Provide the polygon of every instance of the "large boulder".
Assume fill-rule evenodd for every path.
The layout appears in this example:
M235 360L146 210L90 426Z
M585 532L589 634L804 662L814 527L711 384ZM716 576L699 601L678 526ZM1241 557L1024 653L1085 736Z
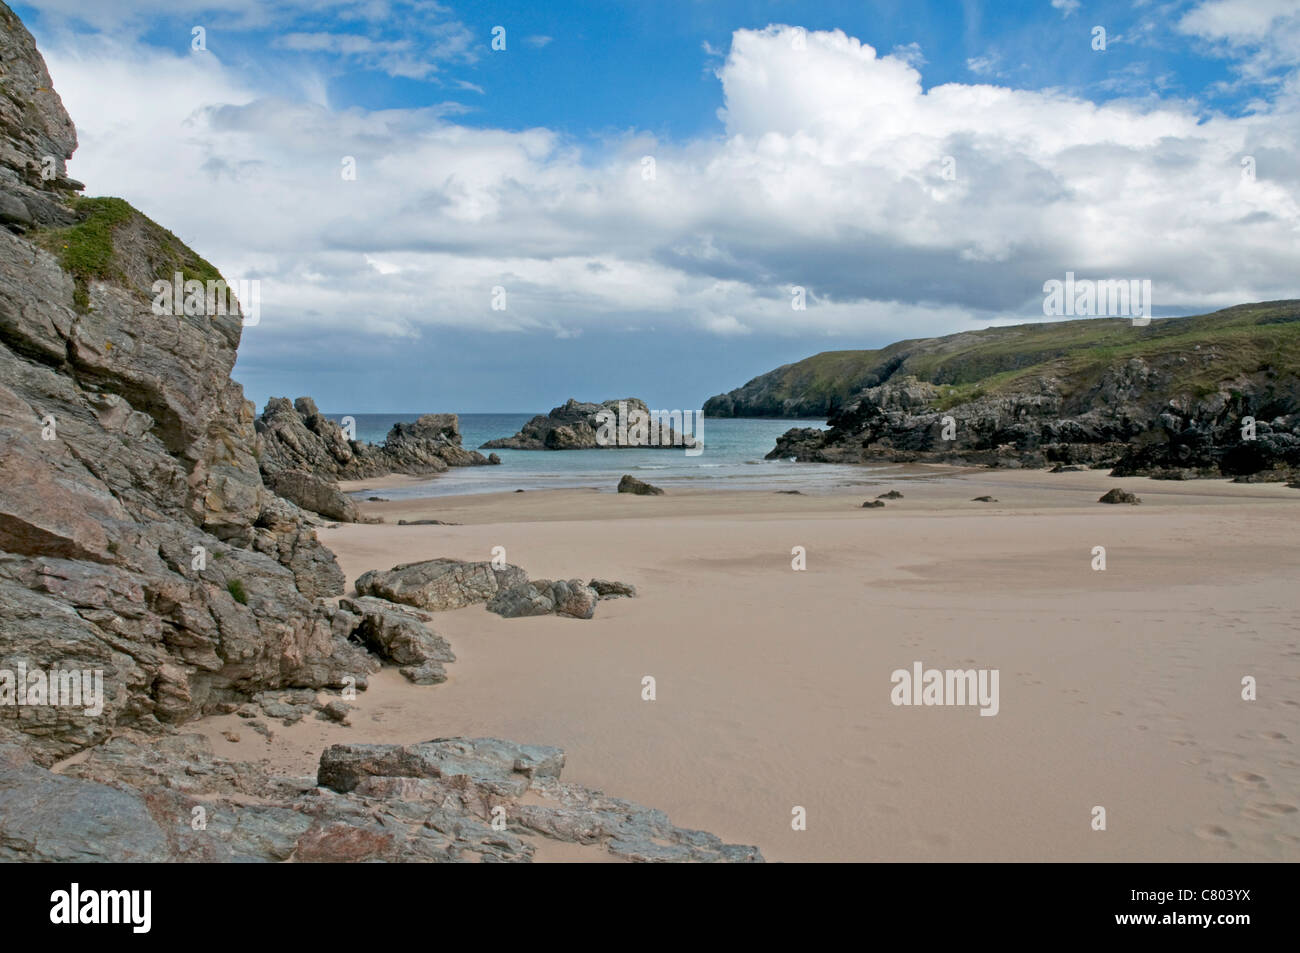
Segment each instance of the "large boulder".
M432 611L444 611L487 601L503 589L527 582L527 574L519 567L507 564L498 569L491 562L468 562L447 558L437 559L400 565L386 571L374 570L365 573L357 579L355 586L358 595L367 595Z
M600 592L576 578L565 581L536 580L501 589L486 605L488 610L507 618L553 614L564 615L581 619L590 619L594 614L596 604L601 598Z
M433 618L426 613L371 596L340 600L339 607L357 616L361 619L351 636L384 659L399 665L404 676L418 684L437 684L447 679L443 664L456 661L448 641L428 627Z
M302 508L316 513L324 517L342 522L356 522L358 517L357 505L334 484L306 471L296 469L279 471L266 476L267 484L275 493Z

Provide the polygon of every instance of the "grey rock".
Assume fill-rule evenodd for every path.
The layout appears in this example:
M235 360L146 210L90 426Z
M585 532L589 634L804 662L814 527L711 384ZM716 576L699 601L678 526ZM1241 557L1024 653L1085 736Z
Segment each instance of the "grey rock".
M624 597L637 597L637 590L632 584L616 581L592 578L588 584L591 588L595 590L601 599Z
M306 471L293 469L279 471L267 475L265 484L276 493L302 508L315 512L326 518L343 522L357 522L358 513L355 503L339 489L337 485Z
M620 480L617 489L618 493L629 493L641 495L662 495L666 492L661 488L652 485L629 475L624 475Z
M488 610L507 618L542 615L553 613L586 620L592 617L600 596L597 590L577 579L564 581L535 580L502 590L487 603Z
M361 621L351 636L382 658L402 666L417 666L430 661L444 663L456 661L448 642L428 627L433 617L416 609L401 607L389 601L370 597L359 597L354 599L341 599L339 606L359 617Z
M355 585L358 593L433 611L442 611L488 601L501 589L527 582L527 574L519 567L508 564L496 570L490 562L467 562L445 558L420 562L400 565L386 571L372 570L358 578Z
M650 410L644 402L636 398L611 399L601 403L583 402L571 398L564 404L554 408L546 415L537 415L512 437L493 439L483 444L482 449L499 448L526 450L624 449L670 446L686 446L688 438L674 429L670 422L663 423L663 433L650 434L650 424L646 425L645 442L641 442L633 420L643 414L648 422ZM619 444L617 435L613 440L601 440L602 419L597 416L607 412L614 413L615 429L620 418L626 426L628 443ZM660 421L654 421L655 431L660 430Z
M1121 488L1114 488L1099 498L1099 502L1110 504L1139 504L1141 501L1136 495Z

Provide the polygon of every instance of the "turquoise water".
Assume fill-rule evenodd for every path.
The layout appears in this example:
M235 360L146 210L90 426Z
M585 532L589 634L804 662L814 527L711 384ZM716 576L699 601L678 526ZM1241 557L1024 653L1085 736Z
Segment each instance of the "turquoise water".
M502 460L501 466L456 468L418 485L381 491L386 498L583 487L592 487L613 492L621 476L626 473L664 488L800 490L805 493L825 492L836 487L863 483L879 473L879 468L763 460L780 434L793 427L824 427L825 422L816 420L704 419L704 453L688 458L682 448L551 451L496 450ZM532 417L532 413L503 414L460 413L459 417L463 446L474 450L490 439L512 436ZM420 414L355 414L358 440L381 444L394 422L413 422ZM341 420L342 414L329 414L332 419Z

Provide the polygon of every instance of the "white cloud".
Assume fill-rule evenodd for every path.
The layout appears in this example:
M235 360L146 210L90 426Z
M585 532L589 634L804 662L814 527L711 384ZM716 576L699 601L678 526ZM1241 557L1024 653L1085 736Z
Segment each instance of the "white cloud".
M231 277L262 278L261 333L415 336L428 326L569 335L596 328L700 329L717 335L854 333L901 339L1041 315L1041 283L1070 270L1082 276L1152 278L1158 306L1217 305L1295 294L1294 250L1300 235L1294 156L1300 148L1298 112L1281 104L1241 118L1201 118L1182 105L1098 104L1056 93L952 83L925 90L910 50L887 56L840 32L810 32L800 51L785 28L737 31L717 75L724 93L723 134L672 144L633 133L593 158L550 129L508 131L456 125L445 108L366 111L266 96L218 58L170 54L126 42L53 46L45 54L83 142L69 169L97 194L122 194L189 242ZM808 288L808 310L792 311L789 287ZM1242 180L1240 159L1256 157L1257 181ZM490 307L494 286L508 289L507 310ZM356 181L340 177L343 156L356 159ZM643 179L641 156L656 157L656 176Z
M1051 0L1051 6L1056 9L1062 12L1062 16L1067 18L1077 12L1081 6L1080 0Z

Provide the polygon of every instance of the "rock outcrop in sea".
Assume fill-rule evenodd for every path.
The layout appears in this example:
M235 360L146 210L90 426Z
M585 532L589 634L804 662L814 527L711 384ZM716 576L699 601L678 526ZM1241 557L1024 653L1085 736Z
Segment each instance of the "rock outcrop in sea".
M300 397L291 403L287 398L272 398L255 423L260 466L265 475L287 470L301 470L329 480L367 479L392 473L423 475L444 472L452 467L489 465L501 462L494 454L487 457L476 451L463 448L457 414L425 414L412 423L397 423L391 428L383 444L376 445L349 439L338 422L321 415L311 397Z
M619 436L618 428L622 425L624 435L635 428L637 419L651 420L651 411L643 401L636 398L611 399L600 403L580 402L571 397L566 403L551 410L548 414L534 416L515 436L490 440L482 445L482 449L552 450L597 449L637 449L684 445L695 446L694 438L685 434L679 434L669 421L662 424L663 432L658 432L661 425L659 421L647 425L645 442L639 442L634 432L627 441ZM603 425L607 436L606 440L599 439Z
M346 721L341 689L361 690L386 661L420 684L440 681L452 650L419 613L363 597L344 601L344 574L314 532L316 520L269 486L300 496L320 491L296 475L344 474L358 449L317 454L328 430L306 402L282 428L283 406L261 420L230 375L243 330L241 313L157 314L150 285L175 276L218 282L217 271L170 233L119 199L81 199L64 166L76 147L76 134L30 34L11 10L0 2L0 487L0 860L529 860L535 835L595 844L626 858L650 860L759 860L759 852L671 826L661 814L558 781L559 752L489 739L440 739L401 750L352 746L323 755L320 778L274 778L256 765L215 758L201 737L182 732L193 718L254 705L289 720L313 710ZM383 463L437 469L479 456L460 448L455 419L439 416L389 435ZM507 830L494 829L492 807L506 808ZM202 806L208 821L201 831L192 826L193 809Z

